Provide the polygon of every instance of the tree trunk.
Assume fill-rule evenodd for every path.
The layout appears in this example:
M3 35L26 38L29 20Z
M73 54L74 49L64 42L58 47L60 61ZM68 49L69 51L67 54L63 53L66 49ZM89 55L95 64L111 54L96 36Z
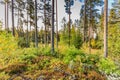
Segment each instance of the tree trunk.
M19 31L19 21L20 23L19 18L19 10L18 8L18 13L17 17L18 17L17 27L18 33Z
M8 18L9 20L8 15L9 12L8 7L8 2L6 2L6 30L9 31L8 22L9 24L8 20L9 22Z
M47 43L47 33L46 20L46 0L44 2L44 21L45 19L44 24L45 28L44 35L44 42L46 47Z
M71 9L70 5L69 6L69 21L68 32L69 42L68 43L70 48L70 38L71 34L70 36L71 28L70 30L71 26L70 21L71 13ZM70 3L70 0L69 0L69 5Z
M5 31L6 29L6 1L5 3Z
M38 38L37 25L37 0L35 0L35 47L38 48Z
M57 7L58 9L57 0L56 1L56 46L58 49L58 12Z
M84 0L84 25L83 36L83 38L84 36L83 41L86 42L86 0Z
M104 0L104 57L107 57L108 55L108 0Z
M12 0L12 35L15 36L15 32L14 25L14 1Z
M29 43L29 38L28 25L28 21L29 23L28 18L28 9L27 12L27 28L26 41L26 46L29 47L28 45ZM28 0L27 1L27 9L28 7Z
M51 31L52 29L51 34L51 51L54 55L54 0L52 0L52 27Z
M31 26L32 28L32 24L31 21L32 23L31 15L32 17L32 12L30 12L30 41L32 41L32 31ZM30 7L31 9L31 4Z
M91 54L91 34L92 22L92 7L90 2L89 1L90 5L90 21L88 18L89 22L88 20L89 27L88 25L89 29L89 54Z

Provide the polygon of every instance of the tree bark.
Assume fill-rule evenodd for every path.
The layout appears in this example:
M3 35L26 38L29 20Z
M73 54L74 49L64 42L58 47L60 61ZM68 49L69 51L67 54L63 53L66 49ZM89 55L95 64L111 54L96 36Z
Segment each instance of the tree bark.
M8 2L6 2L6 30L9 31L9 26L8 28L9 23L8 25L9 21L8 23L9 19L8 14L9 13L8 6Z
M19 21L20 23L19 18L19 14L20 16L19 11L19 7L18 10L18 16L17 14L18 19L17 26L17 30L20 30L19 29ZM20 31L18 31L18 32L19 32Z
M6 1L5 3L5 31L6 29Z
M104 57L106 58L108 55L108 0L104 0Z
M83 29L84 33L83 31L83 38L84 36L83 41L86 42L86 0L84 0L84 31Z
M35 47L38 48L38 38L37 25L37 0L35 0Z
M29 23L28 18L28 9L27 12L27 28L26 41L26 47L30 47L28 46L29 42L29 38L28 25L28 21ZM28 0L27 1L27 9L28 7Z
M44 21L45 19L44 24L45 28L44 35L44 42L46 47L47 43L47 33L46 20L46 0L44 2Z
M70 27L71 28L70 20L71 14L71 9L70 5L69 6L69 14L68 12L69 16L69 21L68 32L69 42L68 43L70 48L70 38L71 34L70 36L71 31ZM69 0L69 5L70 3L70 0Z
M14 25L14 1L12 0L12 35L15 36L15 32Z
M58 49L58 12L57 7L58 9L57 0L56 1L56 46Z
M89 0L90 6L90 20L88 21L89 27L88 25L89 29L89 54L91 54L91 34L92 22L92 7L90 2Z
M54 0L52 0L52 25L51 38L51 51L54 55Z

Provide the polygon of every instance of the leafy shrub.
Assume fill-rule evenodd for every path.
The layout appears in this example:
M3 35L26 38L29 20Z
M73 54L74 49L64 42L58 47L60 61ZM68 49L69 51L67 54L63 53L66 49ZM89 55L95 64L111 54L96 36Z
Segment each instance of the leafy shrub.
M99 69L100 70L107 74L114 73L118 74L119 76L120 74L120 70L118 70L119 67L115 65L115 63L110 59L105 59L104 58L100 59L100 62L98 63Z
M42 48L41 48L37 51L39 51L40 54L41 52L41 55L50 56L56 57L60 57L60 55L58 53L57 49L54 50L54 53L51 52L51 47L47 46Z
M18 46L22 48L29 47L30 47L30 43L28 42L26 42L25 38L22 38L22 37L18 39Z
M74 47L70 47L72 48L67 48L62 52L60 53L63 54L63 59L65 63L69 63L70 61L75 59L77 55L84 55L84 53L83 52L79 50Z
M39 53L38 50L35 48L26 48L22 50L22 53L19 57L21 60L29 63L30 62L38 56L40 55L40 51Z
M9 65L3 69L4 71L5 72L10 74L8 75L14 74L21 73L25 71L26 71L27 67L26 64L22 63L16 63Z
M39 67L37 69L41 70L49 68L50 63L50 59L49 58L44 56L40 56L40 57L33 59L35 60L31 62L34 62L31 64L36 66L35 67ZM35 62L36 59L40 60ZM35 68L32 69L34 70Z
M65 65L64 62L59 59L52 59L50 63L50 68L53 69L58 69L62 70L65 69Z
M81 37L77 35L76 37L77 38L73 40L73 45L76 46L74 47L78 49L82 46L83 42Z
M102 75L95 71L90 71L89 70L87 79L92 80L106 80L106 77L103 75Z
M97 62L98 64L99 60L99 56L98 55L90 54L86 54L84 58L81 60L83 64L84 63L94 65L96 65Z
M120 31L119 23L115 23L117 24L111 24L109 25L108 34L108 38L109 36L108 41L108 47L109 49L108 48L109 55L113 60L117 60L120 64L120 33L119 35Z
M0 80L6 80L10 78L10 76L4 72L0 72Z
M0 34L0 53L9 53L9 54L13 51L14 51L18 48L16 42L17 44L17 40L13 37L12 36L10 33L5 32L1 31Z
M36 56L33 54L25 54L23 55L22 55L21 59L24 61L30 63L28 62L32 62L30 61L33 60Z
M102 42L99 40L92 39L91 42L91 47L94 49L101 49L102 45Z
M99 61L99 56L97 55L90 54L86 54L82 55L78 55L81 56L77 58L77 56L75 60L77 64L78 61L80 64L78 67L78 71L79 69L81 73L88 74L89 72L89 71L93 70L97 72L98 70L97 64ZM79 59L78 60L78 58L79 58Z
M51 55L51 48L47 46L47 47L41 49L42 54L46 55L47 56Z

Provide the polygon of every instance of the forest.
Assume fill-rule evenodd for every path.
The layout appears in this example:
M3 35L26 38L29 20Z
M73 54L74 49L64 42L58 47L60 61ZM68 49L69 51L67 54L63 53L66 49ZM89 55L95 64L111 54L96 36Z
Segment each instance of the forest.
M3 16L3 19L0 18L0 80L120 80L120 0L4 0L0 0L0 16ZM75 12L79 12L79 16L77 20L72 17L75 16ZM80 7L74 9L77 11L73 12L72 9L78 3ZM64 2L64 9L57 5L63 5L59 2L65 1ZM66 14L60 20L60 13ZM58 12L61 8L63 12ZM113 1L111 3L108 1Z

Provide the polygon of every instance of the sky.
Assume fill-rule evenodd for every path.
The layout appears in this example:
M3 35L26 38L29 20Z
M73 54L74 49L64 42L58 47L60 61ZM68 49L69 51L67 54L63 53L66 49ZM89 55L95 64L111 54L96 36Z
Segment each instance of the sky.
M65 12L64 4L65 6L64 0L58 0L58 26L60 30L62 23L61 22L63 17L66 17L67 22L68 20L68 16ZM71 13L72 11L71 18L74 22L75 19L79 19L81 17L79 16L81 5L82 7L82 3L79 2L79 0L76 0L74 4L75 5L71 7ZM3 23L3 27L4 25L4 15L5 17L4 12L5 12L4 9L4 5L1 5L0 3L0 19ZM12 26L11 22L12 24L11 19L11 10L9 13L9 24L10 28ZM41 20L39 20L38 23L38 27L43 27L44 25L44 23L43 25ZM111 5L111 3L114 1L112 0L108 0L109 4L109 8L113 7ZM17 24L17 18L15 18L15 27ZM0 0L1 1L3 0ZM101 9L101 8L100 7L100 9Z

